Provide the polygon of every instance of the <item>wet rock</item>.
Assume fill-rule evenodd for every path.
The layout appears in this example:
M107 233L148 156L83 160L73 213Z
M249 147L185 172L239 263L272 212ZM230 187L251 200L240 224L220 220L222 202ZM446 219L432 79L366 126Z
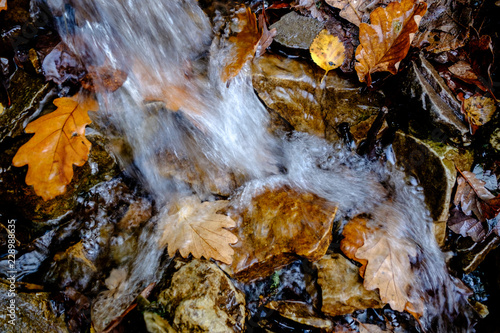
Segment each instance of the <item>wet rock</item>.
M281 186L276 188L260 188L249 198L245 192L233 199L228 214L236 221L237 226L233 231L240 240L232 246L235 252L232 265L226 269L237 278L246 281L265 277L272 274L277 269L293 262L301 256L313 261L323 257L332 239L332 231L336 208L333 203L327 201L311 193L300 192L287 186Z
M277 32L276 36L274 38L275 41L287 47L302 49L308 49L312 42L319 32L323 29L325 24L313 18L300 15L293 11L283 16L279 21L278 21L269 27L269 30L276 28Z
M65 316L58 309L58 304L50 300L49 293L45 292L29 293L17 292L14 298L9 297L9 288L10 283L5 280L0 280L0 300L3 307L0 317L0 324L3 333L34 332L42 332L65 333L69 332L65 323ZM11 304L11 300L15 300L15 313L16 317L14 326L8 322L12 319L9 315L9 304Z
M324 81L323 85L319 84L325 72L307 63L275 55L266 54L254 61L253 68L253 85L262 101L270 108L274 110L296 130L307 132L332 141L339 140L338 128L340 124L347 123L352 126L370 118L378 113L382 104L383 94L377 91L371 92L361 92L361 84L343 78L335 71L329 72Z
M460 104L439 74L429 62L421 54L418 60L413 61L407 77L403 81L403 93L415 100L417 105L422 109L422 115L430 119L434 125L441 129L448 135L449 139L458 144L466 145L470 144L470 139L468 129L463 122L463 116L460 112Z
M307 303L296 301L272 301L265 306L270 309L278 312L281 316L285 318L301 324L319 329L327 330L332 328L334 324L330 320L322 318L317 314L314 311L313 307Z
M16 137L22 134L26 125L40 113L41 109L40 107L53 87L53 85L46 82L43 78L31 76L21 69L17 69L10 81L10 86L7 91L11 100L11 106L5 107L4 112L0 114L0 122L2 125L0 128L0 144L4 141L6 137Z
M500 237L493 233L492 233L480 242L474 242L469 238L464 238L458 243L456 248L457 254L456 261L465 274L468 274L476 270L480 263L483 262L487 255L493 250L497 248L500 244Z
M366 290L363 285L363 281L359 274L359 268L352 263L340 254L330 254L313 264L318 271L318 283L321 288L322 298L322 312L332 316L345 315L353 312L357 310L363 310L369 308L381 308L383 305L377 292Z
M244 294L234 287L228 277L214 263L204 260L193 260L186 264L178 262L176 266L177 271L173 275L169 287L161 292L158 297L158 303L165 308L166 312L165 316L169 323L179 332L240 332L244 331L245 309L245 299Z
M425 200L434 221L434 232L436 239L441 246L444 245L446 234L446 224L449 214L449 205L453 188L455 184L457 172L455 166L462 170L470 170L473 162L473 155L472 151L453 147L442 142L434 141L433 138L420 139L413 135L404 133L398 130L393 145L398 163L404 166L406 170L416 176L424 190Z
M59 253L55 255L51 264L52 269L48 273L46 279L49 283L57 281L57 284L62 288L71 286L77 290L83 290L92 282L97 272L97 268L86 250L82 241L81 241L68 248L65 252Z
M139 228L151 215L151 203L146 199L141 197L141 193L128 187L120 177L111 181L100 184L89 191L89 199L82 204L77 213L77 222L80 226L79 231L79 242L54 255L48 271L45 276L45 281L61 289L71 287L79 291L90 289L94 291L99 290L100 283L95 282L101 274L105 275L109 270L109 266L116 266L135 257L137 250L137 232Z

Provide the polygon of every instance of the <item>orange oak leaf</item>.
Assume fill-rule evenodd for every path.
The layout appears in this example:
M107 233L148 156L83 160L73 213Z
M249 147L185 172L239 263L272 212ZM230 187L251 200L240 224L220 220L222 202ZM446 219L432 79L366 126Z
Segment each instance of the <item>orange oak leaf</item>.
M72 97L65 97L54 100L54 104L58 107L55 111L43 116L28 124L25 130L26 133L36 133L33 137L18 150L13 160L13 165L19 167L28 165L26 180L26 185L33 185L35 192L45 200L49 200L64 193L73 176L73 165L82 166L87 160L91 145L85 136L85 127L92 122L88 115L88 111L98 111L98 103L93 99L78 94Z
M160 247L165 247L168 243L168 252L171 257L175 255L178 249L182 257L186 257L191 253L194 257L199 259L203 256L207 259L212 258L228 264L232 263L234 251L229 244L233 244L237 242L239 238L224 228L231 228L236 226L236 223L229 217L225 215L216 213L227 206L228 201L222 200L202 203L198 197L194 196L190 196L182 199L171 207L165 214L161 221L161 227L163 231L162 237L160 241Z
M371 74L375 72L386 71L396 75L401 60L405 58L422 17L425 14L427 7L426 3L418 0L403 0L400 2L391 2L386 8L380 7L376 8L370 15L370 24L361 23L359 33L360 44L356 51L356 60L355 69L358 75L360 82L366 82L369 87L371 84Z
M222 81L225 82L235 77L240 71L247 61L251 60L257 50L262 34L257 25L257 20L255 14L251 12L250 8L246 7L237 12L238 27L239 31L236 35L230 37L229 41L231 45L230 53L228 57L228 62L221 74Z
M346 256L362 264L359 275L364 278L364 287L368 290L378 289L382 301L389 304L394 311L407 311L417 319L423 315L423 302L419 300L410 300L409 291L413 283L413 276L410 259L417 256L416 248L403 239L393 239L384 229L375 229L367 226L368 219L361 217L355 217L345 226L343 232L344 238L341 242L341 249Z

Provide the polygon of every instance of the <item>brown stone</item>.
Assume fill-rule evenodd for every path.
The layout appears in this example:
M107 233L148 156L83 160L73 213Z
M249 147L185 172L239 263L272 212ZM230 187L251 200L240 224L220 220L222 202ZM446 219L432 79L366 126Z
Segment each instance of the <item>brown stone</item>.
M245 299L244 294L234 287L230 280L218 266L209 261L195 259L186 264L179 262L177 266L178 270L173 275L169 287L159 294L158 303L165 307L167 313L166 317L177 332L240 332L244 331L245 309Z
M336 253L325 256L313 265L318 269L318 283L321 288L322 296L322 312L332 316L345 315L357 310L363 310L369 308L381 308L383 305L377 292L366 290L363 285L363 281L359 274L359 268L341 255Z
M238 237L239 241L233 247L235 251L232 265L228 269L236 278L248 281L268 276L277 269L296 260L301 256L313 261L323 257L332 239L332 230L336 209L333 203L327 201L313 194L299 191L286 186L273 189L269 188L261 188L248 203L237 203L239 198L232 199L233 206L228 213L237 223L237 227L233 231Z
M17 292L13 298L9 296L10 284L7 280L0 280L0 300L3 307L0 319L1 332L7 333L34 332L69 333L69 331L66 326L64 314L60 314L56 309L62 305L54 302L50 297L50 293L46 292L36 292L31 293ZM12 300L15 300L15 319L14 324L10 323L11 317L9 317L8 306Z
M360 122L368 119L379 112L382 102L383 94L377 91L361 92L361 85L357 82L342 77L335 71L329 72L322 85L320 83L325 72L318 67L305 62L276 55L266 54L254 61L253 68L253 85L262 101L271 109L275 111L292 126L298 131L303 131L333 141L339 140L337 127L345 122L353 127Z
M398 130L393 145L398 163L404 166L406 171L416 176L424 190L425 200L434 221L434 233L437 241L440 246L444 245L446 234L446 224L449 214L449 204L451 200L451 195L455 185L457 172L455 166L463 170L470 170L473 160L473 152L469 150L457 148L442 142L432 140L432 138L420 139L413 135L404 133Z
M306 303L298 301L272 301L265 306L272 310L276 311L283 317L301 324L324 330L328 330L332 328L333 324L330 320L322 318L317 314L314 311L312 306Z

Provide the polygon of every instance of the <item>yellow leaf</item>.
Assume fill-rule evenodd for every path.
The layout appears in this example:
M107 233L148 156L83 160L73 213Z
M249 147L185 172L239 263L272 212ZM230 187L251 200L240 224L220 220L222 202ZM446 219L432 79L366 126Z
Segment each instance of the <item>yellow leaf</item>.
M344 61L345 57L345 49L343 44L338 37L332 35L325 29L319 33L313 41L310 47L310 51L312 59L317 65L326 71L325 77L329 71L334 69L340 67Z
M7 10L7 0L0 0L0 11L5 10Z
M474 96L469 98L468 98L463 101L463 108L469 123L474 126L482 126L490 120L496 109L495 101L491 98L486 97L482 96Z
M371 83L371 74L375 72L386 71L396 75L400 63L406 56L421 19L425 13L427 7L426 3L418 0L402 0L401 3L397 2L390 3L386 8L378 7L371 13L370 18L371 24L361 23L359 34L360 44L356 51L356 61L355 68L359 78L360 82L366 82L370 87Z
M94 99L84 97L78 94L72 97L65 97L54 100L54 104L58 107L54 112L43 116L29 124L25 129L25 133L36 133L33 137L18 150L13 160L13 165L19 167L29 164L26 179L26 185L33 185L35 192L45 200L51 199L65 192L66 186L71 182L73 175L73 165L82 166L87 160L91 144L85 137L85 126L91 123L87 111L97 111L98 105Z
M191 253L194 257L199 259L203 256L207 259L211 258L218 260L227 264L231 264L234 251L229 244L233 244L237 242L238 238L225 228L230 228L235 227L235 223L230 217L216 212L227 206L228 201L222 200L201 203L198 197L193 196L182 199L169 210L161 221L161 226L163 229L163 233L160 243L160 248L168 244L168 252L171 257L175 255L178 249L182 257L186 257Z

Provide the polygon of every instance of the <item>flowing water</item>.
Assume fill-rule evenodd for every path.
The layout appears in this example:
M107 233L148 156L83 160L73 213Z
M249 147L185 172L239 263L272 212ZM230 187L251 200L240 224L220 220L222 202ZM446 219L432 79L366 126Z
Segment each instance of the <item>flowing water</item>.
M371 223L387 232L390 238L417 249L414 256L415 276L410 299L424 301L426 311L421 323L427 331L467 331L468 317L462 315L463 323L456 327L452 323L465 308L465 294L447 272L444 255L434 240L431 228L432 222L418 188L407 184L404 174L391 165L385 166L358 157L342 146L333 146L323 140L301 133L276 137L269 133L267 111L257 98L251 86L250 71L247 66L227 85L219 79L228 55L223 39L215 37L209 20L194 0L71 0L69 5L63 0L47 0L57 20L63 40L90 66L106 65L127 72L129 78L117 92L99 94L100 118L96 120L108 136L124 138L130 147L131 156L120 155L125 167L147 187L160 205L168 205L179 197L196 193L202 200L211 200L211 185L221 179L236 179L233 186L218 190L229 194L239 185L243 185L244 198L250 198L261 186L286 183L337 203L342 216L349 217L366 212L373 216ZM126 287L110 301L102 294L93 309L93 317L112 318L120 314L125 304L143 288L158 277L161 250L154 246L158 241L159 233L151 222L151 227L145 228L139 241L141 251L130 264ZM189 175L191 186L174 175L178 170L166 169L167 161L180 169L193 170ZM174 112L169 109L179 108L184 112Z

